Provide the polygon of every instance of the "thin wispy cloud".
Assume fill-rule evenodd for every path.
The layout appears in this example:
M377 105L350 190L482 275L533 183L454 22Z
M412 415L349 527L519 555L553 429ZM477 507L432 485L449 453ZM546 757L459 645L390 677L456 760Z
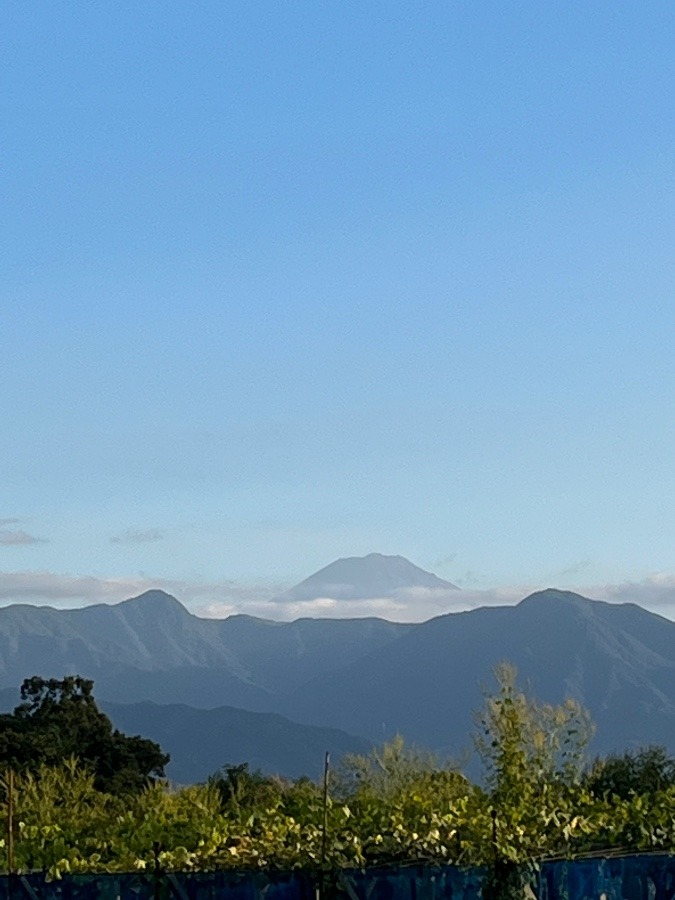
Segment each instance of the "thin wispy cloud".
M558 571L554 577L558 580L563 580L576 577L593 565L593 560L589 558L583 558Z
M135 545L142 544L151 543L163 540L165 537L165 530L158 528L149 528L151 529L139 530L129 529L110 538L110 543L117 544Z
M254 585L242 585L227 581L217 582L199 582L145 577L102 577L73 575L41 571L25 571L21 572L0 572L0 603L5 605L18 602L67 607L79 607L96 603L114 603L131 598L151 589L160 589L170 593L195 612L205 609L211 604L215 604L225 615L237 612L250 612L249 605L263 604L279 592L281 586L268 584Z
M665 607L675 611L675 574L667 573L658 573L638 581L626 581L617 585L608 585L595 589L597 598L619 603L632 602L663 613Z
M0 528L4 527L8 525L13 525L20 524L21 519L14 517L9 517L7 518L0 518Z
M441 568L447 566L452 565L456 562L458 555L457 553L451 553L434 561L432 564L434 569Z
M46 539L30 534L23 530L12 530L4 528L0 530L0 545L5 546L24 546L45 543Z
M144 580L131 578L105 579L88 576L74 576L42 571L29 571L25 572L0 572L0 601L7 602L53 603L68 606L79 606L99 602L113 602L125 599L137 592L147 589Z

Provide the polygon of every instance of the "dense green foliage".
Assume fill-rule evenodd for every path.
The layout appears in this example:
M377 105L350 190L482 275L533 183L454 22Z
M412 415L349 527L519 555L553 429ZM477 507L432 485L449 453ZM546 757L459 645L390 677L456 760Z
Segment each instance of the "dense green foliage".
M612 755L604 759L600 758L596 759L585 777L585 784L594 796L599 797L614 795L623 799L629 799L632 795L650 794L675 788L675 760L669 757L663 747L651 746L633 752L629 751L621 755Z
M40 766L57 766L70 757L77 757L84 768L91 772L97 789L114 793L142 790L152 778L162 777L169 758L155 742L137 736L129 737L114 729L109 718L99 710L93 696L93 682L78 676L70 676L60 680L35 677L25 680L21 688L21 704L10 714L0 715L0 768L29 772Z
M573 701L554 707L534 702L517 689L513 671L503 667L498 674L498 689L478 716L476 742L486 770L482 786L472 783L456 770L406 746L400 738L365 756L346 758L331 776L325 811L322 787L306 779L290 782L249 771L247 765L225 767L205 784L175 789L162 783L148 784L140 793L101 790L94 770L72 758L57 766L42 763L15 776L16 867L23 871L45 870L55 877L65 872L146 870L153 865L153 842L160 843L160 864L167 869L207 870L219 867L243 869L358 867L411 861L491 866L496 877L485 885L485 897L504 899L506 887L518 894L522 875L534 861L547 857L568 857L600 850L633 851L666 849L675 846L675 785L665 777L673 767L661 751L651 750L628 757L646 774L656 762L665 776L660 780L634 779L629 790L600 789L600 762L584 769L584 750L591 727L583 710ZM1 842L0 865L6 865L6 845Z

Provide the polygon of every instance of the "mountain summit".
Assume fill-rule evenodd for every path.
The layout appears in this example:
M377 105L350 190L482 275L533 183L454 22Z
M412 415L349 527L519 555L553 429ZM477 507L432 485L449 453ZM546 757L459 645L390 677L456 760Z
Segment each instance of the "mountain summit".
M364 557L351 557L339 559L310 576L281 596L284 601L310 601L319 598L328 598L340 600L350 600L384 598L393 598L398 591L417 589L456 591L458 587L416 566L402 556L388 556L376 553L372 553Z

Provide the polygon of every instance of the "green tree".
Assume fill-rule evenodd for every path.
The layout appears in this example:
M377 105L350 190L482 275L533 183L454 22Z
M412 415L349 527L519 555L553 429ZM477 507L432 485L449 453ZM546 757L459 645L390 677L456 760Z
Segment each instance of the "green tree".
M517 687L517 670L511 664L502 664L494 670L499 689L496 694L486 696L483 710L477 714L475 744L483 763L487 788L495 805L519 801L524 787L550 783L567 786L581 782L587 747L594 730L589 714L577 701L569 698L559 705L545 704L530 698Z
M475 742L485 769L485 799L492 821L491 852L484 848L485 859L491 859L492 865L483 893L486 900L509 900L514 897L522 897L522 890L531 876L533 861L544 856L567 851L576 834L587 826L582 814L581 779L587 744L593 730L588 713L576 700L568 699L559 705L543 704L529 697L518 688L516 668L503 663L495 671L498 688L497 694L486 696L483 710L476 717L477 731Z
M335 780L335 795L349 812L351 829L360 835L361 855L367 864L386 864L395 861L429 861L458 862L461 853L456 834L457 809L473 794L474 788L454 766L441 764L434 754L406 745L401 735L364 755L347 755L337 770Z
M248 816L256 812L277 806L281 800L284 787L284 783L279 779L266 776L259 771L251 771L247 763L237 765L227 764L208 778L208 785L217 790L223 812L233 817Z
M78 676L69 676L62 679L45 679L35 676L24 681L21 688L21 702L12 713L0 717L0 766L21 770L32 770L40 765L57 766L74 756L93 774L95 789L116 793L140 790L150 780L163 776L169 758L154 741L138 736L129 737L114 728L109 718L98 708L93 695L93 682Z
M338 793L348 796L369 791L383 799L394 797L412 785L441 771L441 765L433 753L407 745L401 735L396 735L394 738L378 747L374 747L369 754L347 754L341 762L333 776L333 780Z
M596 758L586 773L584 780L586 786L595 798L613 796L626 800L630 799L632 795L650 795L675 787L675 761L662 746L651 745L634 751L628 751L621 755L610 755L605 758Z

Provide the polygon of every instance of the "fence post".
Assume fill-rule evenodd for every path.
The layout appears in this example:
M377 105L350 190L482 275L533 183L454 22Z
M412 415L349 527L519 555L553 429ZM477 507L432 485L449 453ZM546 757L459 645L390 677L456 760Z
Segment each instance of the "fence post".
M153 843L153 856L154 860L153 873L153 894L154 900L160 900L160 889L161 865L159 857L161 848L159 841L155 840Z
M323 813L320 870L319 884L317 894L319 900L324 900L325 894L325 866L327 849L328 805L329 771L330 763L330 754L326 750L324 761L323 788Z
M7 823L6 844L7 850L8 900L12 900L14 891L14 801L14 772L10 768L7 773Z

